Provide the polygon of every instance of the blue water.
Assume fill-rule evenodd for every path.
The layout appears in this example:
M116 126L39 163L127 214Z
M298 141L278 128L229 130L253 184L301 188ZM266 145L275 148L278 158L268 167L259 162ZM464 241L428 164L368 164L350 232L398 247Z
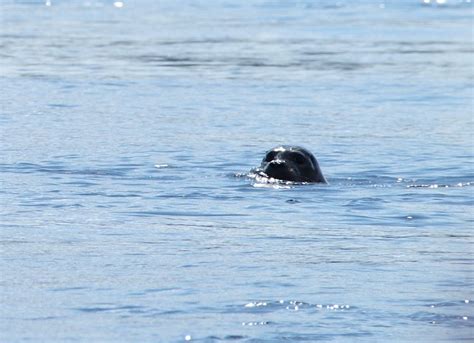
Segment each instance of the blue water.
M65 1L3 0L0 4L0 128L0 211L0 341L5 342L210 342L227 341L250 342L328 341L336 342L449 342L474 340L474 263L473 232L474 158L472 4L468 1L304 1ZM329 185L262 185L244 175L260 163L265 151L278 144L302 144L316 155Z

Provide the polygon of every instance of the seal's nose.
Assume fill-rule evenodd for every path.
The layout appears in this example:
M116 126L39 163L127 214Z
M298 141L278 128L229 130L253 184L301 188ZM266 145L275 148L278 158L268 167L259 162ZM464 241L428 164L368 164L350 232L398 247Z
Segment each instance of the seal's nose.
M270 160L269 165L271 165L276 167L280 166L284 166L286 163L286 161L279 159L275 159L271 161Z
M279 171L280 171L284 170L288 168L286 161L278 159L276 159L271 161L267 164L267 165L265 169L266 172Z
M296 175L294 170L288 165L287 161L277 159L271 161L267 164L263 170L266 175L272 178L284 180L295 180Z

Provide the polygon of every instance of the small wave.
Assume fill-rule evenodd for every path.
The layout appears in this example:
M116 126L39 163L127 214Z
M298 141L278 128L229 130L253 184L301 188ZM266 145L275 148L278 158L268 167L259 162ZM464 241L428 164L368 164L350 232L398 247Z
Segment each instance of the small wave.
M442 182L438 182L435 180L427 180L420 181L408 178L370 175L366 177L357 177L359 176L342 178L332 178L329 180L331 185L334 185L346 187L360 187L383 188L399 187L410 188L427 188L431 189L442 188L457 188L470 187L474 185L473 181L462 180L462 178L447 178ZM257 179L259 175L255 176L251 174L247 176L256 179Z
M409 315L409 319L416 321L420 321L432 324L438 325L461 326L472 327L472 321L474 317L473 313L474 303L471 299L466 299L462 300L447 301L426 303L423 307L426 308Z
M474 302L472 300L468 299L465 299L461 301L448 301L444 302L434 303L427 305L425 305L431 308L448 307L467 305L474 306Z
M59 288L54 288L50 290L53 292L66 292L81 291L88 290L88 288L86 287L61 287Z
M345 311L356 308L354 306L343 304L313 304L302 301L290 300L280 300L276 301L253 301L244 305L245 310L256 311L254 310L266 312L276 310L284 310L295 311L311 309L321 311Z
M128 215L140 217L166 216L177 217L234 217L247 216L246 214L230 213L212 213L190 212L168 211L137 211L135 212L126 212Z
M43 164L39 164L24 162L20 162L12 164L0 164L0 172L19 173L23 174L36 173L56 174L63 175L95 176L99 177L102 176L117 176L122 177L127 175L128 173L137 169L138 165L125 165L99 168L95 167L76 168L72 168L66 165L61 164L55 164L54 162Z
M86 307L76 308L77 311L88 313L109 312L123 312L138 313L143 312L144 307L143 306L131 305L128 305L124 306L104 306L90 307Z
M422 6L431 7L442 7L440 8L447 6L453 7L457 7L466 5L470 5L471 1L472 0L419 0L419 2Z
M247 173L237 173L233 175L236 177L245 177L253 180L252 186L256 188L262 188L285 189L290 189L296 186L307 185L315 185L315 183L301 182L289 181L276 179L268 176L259 170L255 169Z
M473 185L473 182L458 182L460 183L452 184L439 184L435 183L431 184L412 184L405 186L408 188L428 188L432 189L441 188L455 188L468 187Z
M408 317L415 321L421 321L426 322L432 324L441 324L453 326L463 326L472 327L472 317L464 315L452 315L442 314L425 311L421 311L413 314Z

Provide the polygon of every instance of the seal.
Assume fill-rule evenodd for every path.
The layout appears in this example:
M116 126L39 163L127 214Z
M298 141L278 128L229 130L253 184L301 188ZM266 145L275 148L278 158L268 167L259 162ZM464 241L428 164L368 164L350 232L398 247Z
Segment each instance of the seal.
M279 180L286 181L308 183L327 183L327 182L322 173L318 163L313 154L306 149L299 146L290 146L284 145L282 146L278 146L266 152L266 154L261 163L261 166L255 170L258 175Z

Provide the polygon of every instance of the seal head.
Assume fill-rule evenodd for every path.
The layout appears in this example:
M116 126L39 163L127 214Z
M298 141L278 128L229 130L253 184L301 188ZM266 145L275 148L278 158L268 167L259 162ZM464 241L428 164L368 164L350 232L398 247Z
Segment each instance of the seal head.
M277 146L267 152L262 162L260 167L257 171L267 177L285 181L315 183L325 183L327 182L321 171L318 163L313 154L306 149L298 146Z

